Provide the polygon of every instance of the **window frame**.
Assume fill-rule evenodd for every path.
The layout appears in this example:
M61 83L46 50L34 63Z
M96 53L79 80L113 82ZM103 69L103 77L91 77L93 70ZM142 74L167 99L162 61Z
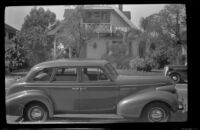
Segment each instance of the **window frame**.
M51 82L52 77L54 73L54 67L49 67L45 68L41 68L37 70L36 70L31 74L31 78L30 76L27 81L31 83L47 83ZM49 80L47 81L36 81L33 79L37 76L35 75L39 75L37 74L39 73L45 69L52 69L52 72Z
M102 82L111 82L112 80L109 75L108 75L106 71L103 67L99 66L81 66L80 69L80 82L85 83L89 83ZM100 80L92 81L88 80L90 81L85 81L83 80L83 76L82 69L84 69L85 68L92 68L101 69L99 70L104 71L102 72L106 75L107 79L108 80Z
M79 76L80 78L79 74L80 76L79 72L79 70L80 72L79 67L75 66L61 66L57 67L54 67L54 73L52 75L50 82L53 83L77 83L81 80L80 79ZM75 68L76 69L77 77L75 81L53 81L53 80L56 75L56 73L59 68L66 68L64 69L69 68Z

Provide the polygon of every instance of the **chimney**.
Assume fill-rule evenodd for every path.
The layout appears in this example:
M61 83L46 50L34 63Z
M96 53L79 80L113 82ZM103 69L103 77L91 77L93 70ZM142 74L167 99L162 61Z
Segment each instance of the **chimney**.
M123 12L123 5L121 4L118 5L120 11Z

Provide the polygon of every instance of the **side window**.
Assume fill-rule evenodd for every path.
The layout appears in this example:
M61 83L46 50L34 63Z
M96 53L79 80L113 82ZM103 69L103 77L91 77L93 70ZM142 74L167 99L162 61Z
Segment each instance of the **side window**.
M53 69L51 68L46 68L42 70L38 72L37 72L33 79L33 81L41 81L45 82L46 81L47 82L48 80L49 82L53 71Z
M77 81L77 69L72 67L73 68L70 67L68 68L57 68L55 75L53 79L53 81L65 81L63 82L67 81L65 82L70 81Z
M102 69L98 68L94 68L90 67L92 68L82 68L81 72L82 70L82 80L85 81L97 81L108 80L107 76L106 75L103 71Z

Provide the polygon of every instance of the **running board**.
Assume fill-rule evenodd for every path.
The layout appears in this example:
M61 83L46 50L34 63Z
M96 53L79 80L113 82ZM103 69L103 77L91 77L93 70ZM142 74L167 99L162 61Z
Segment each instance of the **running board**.
M58 114L56 115L52 116L56 118L59 118L57 117L62 118L93 118L98 119L96 118L101 119L123 119L123 117L115 114Z

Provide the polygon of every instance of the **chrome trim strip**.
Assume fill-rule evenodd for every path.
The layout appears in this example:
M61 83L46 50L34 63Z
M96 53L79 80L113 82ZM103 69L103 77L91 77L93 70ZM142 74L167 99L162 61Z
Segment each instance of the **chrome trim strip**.
M155 83L153 84L142 84L130 85L119 85L122 86L143 86L156 85L168 85L165 83Z

